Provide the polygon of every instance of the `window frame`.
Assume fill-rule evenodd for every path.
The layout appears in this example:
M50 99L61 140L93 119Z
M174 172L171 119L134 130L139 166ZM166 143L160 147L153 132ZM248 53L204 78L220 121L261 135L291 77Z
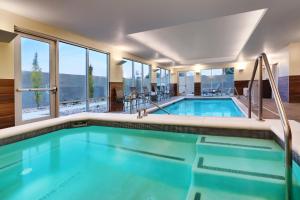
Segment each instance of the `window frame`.
M21 28L15 26L14 29L17 34L18 34L14 41L14 48L15 50L14 55L15 87L17 88L21 86L22 77L21 69L22 71L21 60L21 37L49 43L50 47L50 67L49 72L51 81L50 82L51 86L58 88L53 96L54 100L50 100L50 116L46 117L38 118L26 121L22 120L22 99L15 89L15 99L16 97L14 108L15 106L15 124L17 125L29 123L43 120L53 118L60 117L59 110L60 101L59 98L60 93L59 80L59 44L60 42L79 47L84 48L86 52L85 54L86 58L86 77L85 75L86 83L86 99L87 103L85 111L87 112L89 111L88 106L88 77L89 55L89 50L104 54L107 56L107 60L106 65L107 70L106 74L107 80L106 89L107 93L106 94L107 108L105 112L109 111L110 104L109 100L111 95L109 89L110 77L111 57L110 52L101 50L91 47L74 42L33 31Z
M122 60L126 60L132 62L131 66L131 70L132 78L131 87L136 87L136 79L134 71L135 73L135 63L137 63L141 64L141 73L142 71L141 78L142 76L141 85L142 89L141 87L142 90L144 86L145 88L144 81L144 65L147 65L149 68L149 72L150 88L151 88L152 69L152 65L150 64L145 63L137 60L127 58L123 58ZM124 76L124 71L122 71L123 86L124 94L125 95L126 95L125 93ZM123 66L122 65L122 70L124 70Z

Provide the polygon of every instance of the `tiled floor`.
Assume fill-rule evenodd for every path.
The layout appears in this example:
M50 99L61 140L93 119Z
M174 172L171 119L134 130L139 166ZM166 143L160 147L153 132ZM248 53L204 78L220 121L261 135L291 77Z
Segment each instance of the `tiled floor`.
M272 99L264 99L263 102L263 117L267 119L278 119L279 117L276 106L275 101ZM294 120L300 122L300 103L284 103L284 107L286 111L287 115L290 120ZM247 108L248 106L248 100L246 97L242 96L238 99L238 100L243 103ZM257 115L258 111L258 106L256 105L255 107L255 105L251 108L253 108L253 112Z

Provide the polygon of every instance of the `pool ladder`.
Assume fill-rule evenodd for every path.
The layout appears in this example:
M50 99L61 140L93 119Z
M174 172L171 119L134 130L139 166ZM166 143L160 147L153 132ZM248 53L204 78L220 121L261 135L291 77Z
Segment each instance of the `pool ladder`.
M285 182L286 180L285 189L285 200L292 200L292 135L290 126L283 104L278 88L275 83L274 77L271 70L267 56L265 53L261 53L256 59L251 79L249 83L248 92L248 118L251 118L252 104L252 88L253 82L258 68L259 66L258 88L259 92L258 93L258 99L259 97L258 106L259 107L258 114L258 120L261 121L263 120L262 114L263 110L263 86L262 75L263 63L264 63L268 76L271 87L275 100L277 109L279 113L280 118L284 133L285 161Z
M144 97L139 97L145 101L149 101L148 102L156 107L169 115L170 113L166 110L160 106L149 99L148 99ZM140 119L148 115L147 110L148 109L144 108L142 109L138 109L137 112L138 113L137 118Z

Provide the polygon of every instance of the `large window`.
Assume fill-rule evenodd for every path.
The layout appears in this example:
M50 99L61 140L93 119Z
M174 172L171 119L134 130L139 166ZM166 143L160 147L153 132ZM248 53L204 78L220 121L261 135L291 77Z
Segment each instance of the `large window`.
M135 81L134 88L135 86L138 92L142 92L143 88L142 83L143 85L142 80L142 76L143 78L142 71L142 64L137 62L134 62L134 79Z
M79 46L64 42L60 42L50 37L47 40L47 36L41 37L20 33L16 40L16 52L20 52L16 61L16 95L16 124L20 124L60 116L87 111L92 112L106 112L108 109L108 73L109 55L87 47Z
M149 92L151 89L151 66L146 64L143 64L143 87L147 87Z
M206 69L201 71L201 94L204 96L214 96L221 95L219 96L229 95L233 95L234 91L234 68L219 68L215 69Z
M156 72L157 88L160 90L165 90L169 89L170 81L170 71L166 69L160 68L158 68Z
M91 50L89 50L89 57L88 78L88 96L89 102L88 106L90 112L106 112L108 109L108 75L108 58L107 54L106 54Z
M149 65L138 62L132 61L133 60L124 59L125 62L122 67L123 67L123 77L124 93L125 95L129 95L131 91L130 90L131 86L136 88L138 92L143 92L143 87L147 87L150 91L151 85L151 66Z
M96 112L103 112L107 111L107 86L108 82L107 75L107 60L108 58L107 54L102 53L73 45L60 42L59 45L59 98L60 102L59 109L60 115L65 115L87 111Z
M20 74L19 83L16 85L18 89L17 97L17 101L21 104L20 109L22 110L17 110L18 114L17 121L31 121L35 120L39 118L47 118L52 115L51 106L53 109L53 101L51 104L51 99L53 100L52 94L50 91L53 84L53 80L50 75L52 70L51 63L51 46L53 42L28 36L20 38L20 50L21 54L20 65L20 70L17 70L16 74Z
M124 93L125 95L129 95L130 93L130 87L132 87L134 85L133 80L133 61L129 60L124 60L126 62L123 65L123 77Z
M60 102L59 109L60 115L65 115L82 112L86 111L86 49L76 46L64 43L59 43L59 98Z

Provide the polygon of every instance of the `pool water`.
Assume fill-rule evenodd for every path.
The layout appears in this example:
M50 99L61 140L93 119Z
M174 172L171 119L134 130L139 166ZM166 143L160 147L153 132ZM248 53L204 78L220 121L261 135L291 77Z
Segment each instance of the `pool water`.
M201 116L207 116L228 117L244 117L244 115L241 111L233 101L233 100L229 98L227 99L185 99L178 102L172 104L163 108L171 114L180 115ZM158 111L153 112L153 114L166 114L165 112L161 110L156 110Z
M145 130L90 126L81 128L60 130L45 135L0 147L0 199L56 199L67 199L144 200L213 200L268 199L280 200L284 199L284 180L283 151L274 141L270 140L209 136ZM294 164L294 191L295 199L299 198L299 190L300 170L298 165Z

